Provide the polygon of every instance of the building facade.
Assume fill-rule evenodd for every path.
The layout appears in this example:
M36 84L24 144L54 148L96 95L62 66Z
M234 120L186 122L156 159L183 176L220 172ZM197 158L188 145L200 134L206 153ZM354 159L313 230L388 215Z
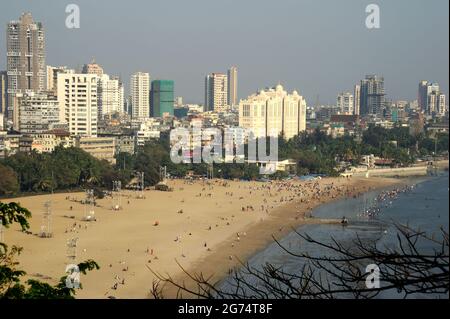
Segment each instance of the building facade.
M384 78L376 75L367 75L365 79L361 81L360 98L360 111L361 115L372 115L381 114L384 109L386 104L385 95L384 82Z
M98 100L99 118L116 113L122 113L124 106L124 89L122 84L118 78L112 78L106 74L102 74L98 79Z
M210 111L221 112L226 111L228 104L228 78L226 74L220 73L213 73L206 76L205 81L205 111Z
M5 71L0 71L0 113L5 114L6 114L7 106L7 72Z
M342 114L349 115L353 115L354 113L354 98L352 94L348 92L344 92L346 93L340 93L337 98L337 108L340 109L340 113Z
M17 128L21 133L28 134L40 133L52 129L54 124L58 124L60 120L59 115L60 109L57 97L51 93L50 94L44 93L36 93L32 92L28 94L17 94L18 102L18 113L19 123Z
M65 66L60 66L56 67L47 65L46 68L46 90L53 92L56 96L57 92L57 75L60 73L75 73L75 69L70 69Z
M131 96L131 106L132 110L131 114L133 119L145 119L149 117L150 113L150 103L149 99L150 89L150 77L149 73L137 72L131 76L130 86Z
M361 93L361 86L359 85L355 85L354 90L354 115L360 115L360 111Z
M75 147L80 148L94 157L101 160L105 160L112 164L116 164L115 155L116 148L115 143L115 138L111 137L84 137L78 136L75 141Z
M18 21L11 21L7 26L6 44L7 58L7 74L8 78L7 82L8 88L8 109L7 116L12 121L14 117L13 98L15 94L21 93L25 94L33 91L38 92L45 89L46 81L45 56L45 35L42 23L34 21L30 13L24 13Z
M93 137L97 136L98 105L97 106L98 97L97 92L98 88L97 83L99 78L94 74L70 74L60 73L58 76L58 100L60 108L60 122L68 124L69 133L73 136L82 136Z
M238 72L237 67L233 66L228 71L227 77L228 83L228 89L227 87L228 93L228 105L232 107L236 106L238 103Z
M151 117L161 117L169 115L174 116L174 81L170 80L155 80L151 82Z
M95 60L91 61L93 62L83 65L82 72L84 74L94 74L98 76L100 78L104 73L104 71L102 67L95 62Z
M240 101L239 106L239 126L251 130L256 137L277 136L282 134L285 139L289 139L301 132L306 130L306 102L304 98L299 95L297 91L293 91L292 94L288 94L281 85L266 90L262 90L257 93L250 96L246 99Z

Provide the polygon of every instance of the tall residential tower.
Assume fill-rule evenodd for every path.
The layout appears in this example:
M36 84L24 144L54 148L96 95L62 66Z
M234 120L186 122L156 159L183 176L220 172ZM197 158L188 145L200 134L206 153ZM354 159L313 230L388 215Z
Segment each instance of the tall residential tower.
M42 23L33 21L31 13L24 13L18 21L12 21L7 25L6 46L7 60L8 92L8 109L7 116L10 120L14 119L14 98L17 93L30 93L33 91L38 92L44 90L46 85L45 54L45 35Z
M130 86L131 96L131 106L132 110L131 114L133 119L142 119L149 118L150 114L150 103L149 99L150 89L150 77L149 73L137 72L131 76Z

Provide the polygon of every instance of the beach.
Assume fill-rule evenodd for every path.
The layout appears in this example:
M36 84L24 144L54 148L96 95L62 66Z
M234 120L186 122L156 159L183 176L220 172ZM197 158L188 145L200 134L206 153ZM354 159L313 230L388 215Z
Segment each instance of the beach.
M81 276L82 289L77 291L76 298L149 298L155 276L148 268L163 275L170 275L178 281L187 280L179 264L190 273L201 273L215 281L225 277L229 271L273 241L273 236L279 239L303 223L339 223L339 220L325 220L310 216L312 209L321 204L347 197L352 198L370 190L401 183L399 179L381 178L325 178L310 181L251 182L214 180L169 180L168 185L173 188L172 192L145 190L144 198L138 199L139 192L123 191L121 198L121 210L116 211L111 208L117 202L108 197L98 200L94 208L96 221L83 221L85 210L90 205L83 205L80 201L85 198L85 193L71 193L22 197L1 202L17 201L34 214L30 222L30 233L23 233L16 224L5 231L4 238L8 245L18 245L24 248L18 259L21 268L27 272L27 278L41 279L54 285L64 273L66 266L72 262L68 257L67 239L78 237L75 264L93 258L102 268ZM52 202L52 238L38 238L43 221L44 204L47 200ZM163 289L164 297L171 298L176 297L177 289L168 286Z

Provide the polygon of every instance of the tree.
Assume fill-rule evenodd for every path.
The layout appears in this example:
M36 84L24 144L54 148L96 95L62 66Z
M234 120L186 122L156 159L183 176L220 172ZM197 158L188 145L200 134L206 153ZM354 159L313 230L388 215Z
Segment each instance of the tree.
M0 195L12 195L16 194L19 190L19 185L17 180L17 176L14 171L14 170L9 167L5 166L0 163Z
M218 283L200 273L190 273L181 267L190 281L178 282L172 278L156 272L150 269L157 278L151 291L154 298L162 298L164 294L163 285L171 285L178 289L178 297L184 294L201 298L214 298L237 299L262 298L289 299L315 298L322 299L347 298L368 299L377 297L384 291L394 291L404 298L418 294L442 296L449 293L449 234L442 229L442 240L437 240L422 232L416 231L401 225L396 225L397 233L397 246L381 249L376 242L370 242L358 237L349 245L333 240L329 243L320 242L307 235L296 232L298 236L307 242L327 251L324 255L314 256L304 253L296 253L285 247L274 238L277 244L286 252L298 261L298 271L288 273L281 267L277 267L269 263L258 268L242 263L242 270L234 271L227 288L218 287ZM367 287L365 283L367 279L366 266L371 264L377 265L380 271L379 276L381 283L379 287ZM434 248L432 252L423 249L431 244Z

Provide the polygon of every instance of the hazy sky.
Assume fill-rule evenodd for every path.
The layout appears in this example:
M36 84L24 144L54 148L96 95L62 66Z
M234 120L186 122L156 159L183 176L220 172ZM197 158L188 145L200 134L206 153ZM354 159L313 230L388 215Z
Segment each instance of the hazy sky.
M448 95L449 79L449 0L220 0L120 0L23 0L1 1L0 5L0 41L1 69L6 69L5 30L8 21L18 19L22 12L30 11L36 21L43 22L46 32L47 64L78 67L94 58L111 75L120 75L127 86L131 74L139 70L149 72L153 79L175 79L175 94L183 97L186 102L203 102L204 75L213 72L225 72L230 65L237 65L239 72L239 97L243 98L257 89L273 85L280 81L288 90L297 89L312 105L319 94L321 103L334 103L338 92L353 89L353 85L367 74L384 74L388 99L416 99L418 82L423 79L438 82L444 92ZM365 27L365 7L371 3L379 4L381 11L381 29L370 30ZM71 3L79 4L81 14L81 29L67 29L65 7Z

